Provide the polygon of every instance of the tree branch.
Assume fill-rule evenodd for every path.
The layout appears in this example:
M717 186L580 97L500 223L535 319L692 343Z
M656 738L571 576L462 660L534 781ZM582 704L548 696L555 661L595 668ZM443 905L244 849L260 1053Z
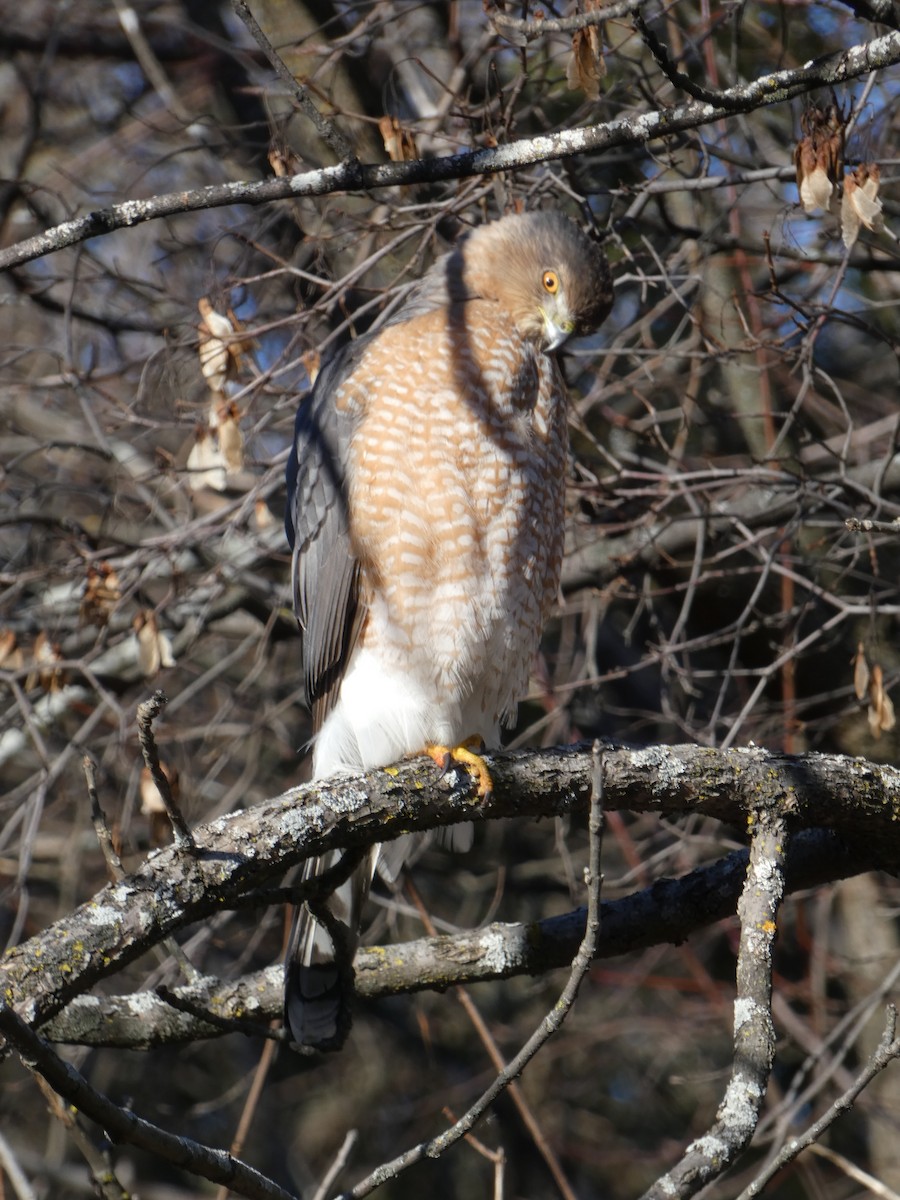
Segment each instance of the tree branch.
M485 5L487 18L491 26L502 36L519 45L553 33L570 33L629 15L638 9L643 0L621 0L619 2L561 18L540 17L532 19L514 17L504 12L495 4Z
M264 1032L269 1021L279 1015L283 1000L283 974L280 964L230 982L207 976L166 992L140 992L116 996L80 996L41 1030L50 1041L140 1049L218 1036L225 1032ZM456 934L422 938L390 946L361 948L355 958L355 988L359 996L373 998L544 973L570 965L584 932L585 909L531 923L497 923ZM662 944L670 944L734 913L747 868L748 851L735 851L720 860L677 879L660 879L636 894L602 904L602 926L595 957L604 959ZM787 890L794 893L875 867L871 856L850 853L840 838L825 830L802 831L793 839L787 862ZM203 1012L215 1013L215 1019L203 1021ZM180 1006L177 1012L168 1001L168 996Z
M91 1086L76 1069L58 1057L6 1003L0 1003L0 1034L16 1049L25 1065L48 1082L58 1094L100 1126L113 1141L135 1145L191 1172L229 1187L252 1200L294 1200L293 1195L227 1152L167 1132L131 1112L116 1105Z
M756 1128L774 1060L775 1034L771 1012L772 974L772 952L776 930L776 919L784 891L784 867L787 832L784 816L764 813L755 821L746 881L738 907L742 925L736 975L736 995L734 1009L734 1057L731 1077L713 1126L687 1147L681 1161L646 1192L643 1200L686 1200L723 1174L747 1147Z
M620 146L638 145L721 120L730 116L785 101L821 87L835 85L900 62L900 32L892 31L871 41L813 60L802 67L767 73L748 83L722 90L719 104L696 100L671 108L592 126L524 139L501 146L431 159L382 164L365 164L352 160L302 174L256 182L238 181L116 204L66 222L0 251L0 271L114 230L177 213L238 204L256 205L282 199L445 181L500 172Z
M560 815L585 810L590 790L591 757L584 745L563 749L491 756L489 762L495 790L489 801L479 800L467 771L442 780L430 759L418 759L360 777L314 783L195 829L194 852L171 847L151 855L133 875L105 886L95 897L39 935L9 950L0 964L0 988L27 1021L40 1025L103 977L109 977L174 931L236 903L304 858L337 847L355 847L392 839L407 832L474 820ZM783 812L795 830L827 825L840 832L851 854L869 865L895 870L900 858L897 830L900 805L900 769L841 756L811 755L793 757L752 747L721 752L699 746L605 751L605 807L670 816L701 813L742 829L750 812Z

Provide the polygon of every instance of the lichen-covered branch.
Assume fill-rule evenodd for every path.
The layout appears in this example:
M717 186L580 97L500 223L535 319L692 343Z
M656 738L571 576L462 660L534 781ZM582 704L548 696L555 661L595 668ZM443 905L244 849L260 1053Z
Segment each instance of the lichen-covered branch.
M832 86L900 62L900 32L892 31L872 40L806 63L803 67L764 73L753 81L722 90L719 104L700 100L582 128L518 140L505 145L434 158L384 164L367 164L348 159L337 165L295 175L256 182L239 181L119 203L73 219L0 251L0 271L111 231L177 213L238 204L256 205L284 199L443 181L496 173L617 147L645 143L796 97L822 87Z
M143 991L119 996L80 996L41 1030L52 1041L140 1049L219 1036L225 1031L259 1031L280 1014L283 998L283 972L279 963L264 970L231 981L207 976L169 991L188 1008L175 1008L157 993ZM496 923L451 935L422 938L391 946L389 955L383 947L360 948L355 959L355 990L359 996L370 998L544 973L569 966L584 933L585 910L581 908L534 923ZM605 959L660 944L678 942L699 929L734 914L747 869L748 852L736 850L715 863L696 869L677 879L660 879L635 894L604 903L596 957ZM872 859L849 851L837 836L826 830L801 831L792 841L786 865L787 891L810 888L872 868ZM214 1013L216 1024L206 1023L198 1013Z
M738 906L741 934L736 974L736 995L734 1009L734 1053L731 1076L713 1126L687 1147L681 1160L646 1192L643 1200L685 1200L722 1175L746 1148L755 1132L774 1060L775 1036L771 1010L772 978L772 953L777 926L776 919L784 892L787 827L783 816L768 812L752 820L753 833L746 880Z
M23 1018L39 1026L102 978L109 977L172 932L240 901L249 891L269 883L299 861L333 847L354 847L391 840L405 833L473 820L560 815L585 810L590 790L591 760L587 746L493 756L489 760L495 790L489 801L480 800L467 773L442 779L430 760L416 759L357 778L312 784L293 789L267 803L229 815L194 830L195 850L172 848L153 853L133 875L114 882L45 932L9 950L0 965L0 986ZM875 866L893 870L900 861L900 769L842 756L810 755L794 757L751 747L723 752L696 746L608 750L605 754L606 808L671 816L698 812L741 828L751 812L783 814L794 829L826 826L838 831L851 850Z

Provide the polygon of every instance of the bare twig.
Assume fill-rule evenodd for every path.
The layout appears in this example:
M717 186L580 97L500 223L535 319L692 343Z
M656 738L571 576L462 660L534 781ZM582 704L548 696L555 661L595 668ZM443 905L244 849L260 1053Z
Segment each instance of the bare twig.
M0 1168L6 1176L18 1200L37 1200L36 1194L27 1179L9 1143L0 1130Z
M150 43L142 30L138 14L127 0L114 0L115 6L120 24L144 73L165 106L174 116L186 126L191 123L192 118L179 99Z
M895 1005L888 1005L885 1027L879 1045L853 1083L830 1107L827 1111L798 1137L790 1139L781 1152L751 1183L740 1195L739 1200L750 1200L761 1193L769 1181L786 1165L795 1159L803 1150L813 1146L834 1121L852 1108L857 1098L875 1077L900 1055L900 1041L896 1037L897 1011Z
M193 836L174 798L169 780L161 766L152 727L153 722L167 702L167 698L163 692L157 690L151 698L137 707L137 718L140 742L145 762L161 797L171 823L176 843L183 849L196 850Z
M834 1165L854 1182L859 1184L879 1200L900 1200L900 1193L862 1169L856 1164L830 1148L819 1144L813 1144L807 1148L811 1153L828 1161Z
M281 1028L271 1025L267 1028L260 1023L245 1019L233 1012L223 1015L215 1010L214 1005L195 1003L189 998L191 990L197 991L198 984L193 982L188 988L179 990L160 985L153 989L153 995L170 1008L191 1018L191 1025L198 1034L200 1030L211 1027L225 1034L240 1032L253 1037L264 1037L271 1041L277 1042L286 1040L284 1032ZM205 991L204 983L208 987L209 979L199 982L200 990ZM282 981L279 977L279 996L283 991Z
M275 1054L276 1044L275 1040L267 1040L258 1061L234 1137L230 1147L230 1154L236 1157L241 1155L254 1116ZM227 1200L231 1190L229 1185L222 1184L216 1195L216 1200Z
M117 881L124 879L126 872L112 842L112 837L102 809L100 805L96 781L96 766L90 755L84 755L82 762L91 805L92 823L107 865L107 869L111 879ZM196 979L198 974L180 945L172 938L165 938L162 943L166 952L178 962L186 979L193 983Z
M353 147L334 122L327 119L319 112L312 100L307 88L296 80L251 12L245 0L233 0L234 11L245 25L282 81L286 84L304 114L311 122L319 135L323 139L339 160L346 160L353 157Z
M564 1200L575 1200L575 1194L552 1147L549 1143L530 1104L516 1081L511 1081L508 1087L508 1093L533 1141L539 1153L544 1160ZM487 1052L496 1071L503 1072L506 1068L506 1063L494 1037L466 987L458 986L454 993ZM436 936L436 930L425 905L411 881L407 881L406 890L410 893L427 933L432 937ZM454 1122L459 1118L451 1117Z
M101 1147L96 1146L87 1127L89 1121L74 1106L69 1104L54 1090L43 1076L34 1073L35 1083L45 1098L49 1112L61 1123L84 1159L91 1176L96 1194L103 1200L131 1200L130 1195L118 1179L113 1168L108 1140L104 1135Z
M900 534L900 517L889 522L871 519L851 517L846 519L844 523L850 532L875 532L893 534Z
M346 1135L338 1151L316 1190L311 1200L326 1200L334 1183L344 1169L358 1138L358 1130L350 1130Z
M92 823L102 852L107 865L108 874L112 880L118 880L124 877L125 870L113 844L112 837L105 816L99 802L96 778L96 766L92 758L86 754L81 761L87 785L91 808Z
M471 1132L465 1135L465 1142L478 1154L493 1164L494 1170L494 1200L503 1200L504 1192L504 1181L506 1161L506 1154L502 1147L493 1150ZM448 1120L456 1122L457 1118L455 1114L448 1106L442 1110Z
M732 97L726 92L704 88L696 84L686 75L677 69L669 56L667 49L650 28L638 11L634 13L633 22L661 70L675 87L685 92L696 100L732 111L739 111L740 101Z

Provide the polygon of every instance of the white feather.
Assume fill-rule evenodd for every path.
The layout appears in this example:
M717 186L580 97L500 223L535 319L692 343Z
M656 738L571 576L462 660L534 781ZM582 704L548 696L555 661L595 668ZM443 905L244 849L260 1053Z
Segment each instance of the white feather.
M319 779L342 773L353 773L392 763L411 753L421 752L428 744L456 746L465 738L480 736L489 747L499 744L499 727L474 702L465 703L451 697L448 689L439 689L433 680L423 681L412 675L401 665L386 664L382 658L363 646L355 651L342 682L338 700L316 737L313 750L313 776Z

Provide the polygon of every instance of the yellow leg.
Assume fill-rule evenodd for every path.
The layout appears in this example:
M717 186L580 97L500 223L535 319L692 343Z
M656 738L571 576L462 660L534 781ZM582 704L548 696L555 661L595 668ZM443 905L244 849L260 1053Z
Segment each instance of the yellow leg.
M477 793L479 797L486 799L492 795L493 785L490 773L481 753L475 751L472 747L477 746L482 753L484 746L481 737L474 736L464 740L460 745L453 747L438 745L428 745L425 751L445 773L453 762L466 766L477 783Z

